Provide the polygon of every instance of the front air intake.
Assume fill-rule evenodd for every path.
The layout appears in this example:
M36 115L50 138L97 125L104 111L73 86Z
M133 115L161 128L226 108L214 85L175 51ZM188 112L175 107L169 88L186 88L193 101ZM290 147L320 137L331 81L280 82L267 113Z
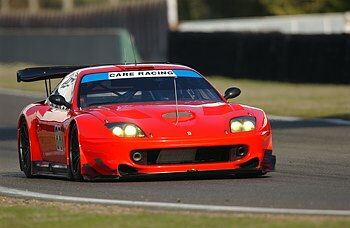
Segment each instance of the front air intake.
M238 160L246 156L248 152L248 147L245 145L236 145L234 146L224 146L206 147L184 148L157 149L141 150L136 150L131 152L131 157L132 161L138 164L150 165L163 164L175 164L198 163L205 163L224 162L228 162ZM142 158L140 160L140 156L141 154ZM135 155L137 155L136 158L135 160ZM136 160L139 159L139 161Z

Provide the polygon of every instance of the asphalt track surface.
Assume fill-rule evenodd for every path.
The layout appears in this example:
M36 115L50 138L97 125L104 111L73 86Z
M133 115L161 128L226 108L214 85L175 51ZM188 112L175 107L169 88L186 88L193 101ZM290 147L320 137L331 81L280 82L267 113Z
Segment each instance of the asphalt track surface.
M11 95L0 94L0 186L20 190L50 194L67 196L122 200L132 200L150 202L158 202L250 207L285 208L333 210L350 210L350 126L328 123L320 121L272 121L274 140L274 152L277 156L277 171L260 178L237 178L233 176L197 176L171 178L163 177L107 182L94 182L78 183L61 179L49 178L41 178L27 179L19 170L17 154L16 129L16 123L17 115L24 106L38 98L20 96L15 93Z

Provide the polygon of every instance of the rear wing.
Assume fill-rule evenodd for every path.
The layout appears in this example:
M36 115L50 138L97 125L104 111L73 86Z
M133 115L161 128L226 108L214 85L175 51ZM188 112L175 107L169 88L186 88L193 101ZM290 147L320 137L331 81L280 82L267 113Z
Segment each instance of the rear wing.
M17 82L30 82L44 80L48 80L58 78L62 78L74 71L79 69L88 67L90 66L56 66L52 67L40 67L28 68L17 71Z
M51 92L51 79L62 78L74 71L83 68L90 67L88 66L54 66L52 67L40 67L28 68L17 71L17 82L30 82L44 80L45 82L45 86L47 97Z

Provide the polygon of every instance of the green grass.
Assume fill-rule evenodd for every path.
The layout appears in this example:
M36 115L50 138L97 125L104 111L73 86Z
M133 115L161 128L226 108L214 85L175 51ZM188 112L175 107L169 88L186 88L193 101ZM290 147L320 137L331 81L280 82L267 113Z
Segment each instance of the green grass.
M117 227L165 227L169 228L174 227L246 227L341 227L350 227L350 218L321 217L291 216L255 215L206 213L172 212L147 211L139 209L122 208L113 206L93 206L95 205L83 206L78 204L66 206L63 203L55 206L48 206L41 204L35 205L0 205L0 227L34 227L38 228L43 227Z
M17 83L16 79L16 72L21 69L29 67L35 67L35 65L31 64L19 63L15 63L17 64L0 64L0 88L13 89L25 91L29 91L40 92L45 93L45 86L44 81L42 81L26 83L20 82L22 83ZM55 87L60 80L56 79L52 80L52 84L53 88Z
M231 86L237 86L242 90L242 94L237 98L231 101L261 108L265 110L267 114L289 116L296 116L310 118L314 118L321 117L350 119L350 85L313 84L303 84L285 83L266 81L262 81L235 79L217 76L207 77L214 85L218 89L223 93L225 89ZM0 67L0 88L14 89L28 91L36 91L45 92L44 82L20 83L16 83L16 70L31 66L27 64L10 64L6 65L2 64ZM58 80L54 80L53 85L57 84Z
M258 107L264 109L269 114L287 116L296 116L309 118L322 117L350 119L350 85L313 84L304 84L286 83L266 81L244 80L241 79L237 80L218 76L216 77L207 77L217 89L223 93L225 89L231 86L239 87L242 91L241 96L231 101Z

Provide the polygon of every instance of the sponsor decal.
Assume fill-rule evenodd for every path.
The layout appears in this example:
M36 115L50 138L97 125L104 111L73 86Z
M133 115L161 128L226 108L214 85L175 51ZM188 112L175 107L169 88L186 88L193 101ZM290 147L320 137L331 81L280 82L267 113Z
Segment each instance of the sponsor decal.
M135 71L130 71L112 72L94 73L85 75L82 80L81 83L87 83L97 81L109 80L120 79L138 78L165 77L184 77L201 78L202 76L196 72L191 70L171 70L167 69L165 70L157 70Z
M173 70L154 70L150 71L132 71L114 72L109 72L108 75L108 79L129 78L138 77L150 77L169 76L167 77L172 76L172 77L176 76Z
M55 135L56 149L58 151L64 151L64 135L62 129L60 125L55 125L54 130Z

